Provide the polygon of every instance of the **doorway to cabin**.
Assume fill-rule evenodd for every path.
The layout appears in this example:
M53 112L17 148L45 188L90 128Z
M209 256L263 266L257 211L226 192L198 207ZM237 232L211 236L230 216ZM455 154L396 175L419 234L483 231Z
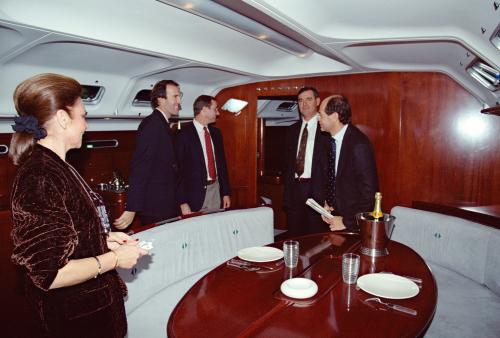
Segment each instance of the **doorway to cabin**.
M257 103L258 132L257 137L257 193L262 202L272 207L274 212L274 228L282 230L287 230L287 224L286 215L283 209L283 196L285 161L285 156L287 147L286 142L286 136L288 127L299 120L299 114L297 100L296 96L259 96Z

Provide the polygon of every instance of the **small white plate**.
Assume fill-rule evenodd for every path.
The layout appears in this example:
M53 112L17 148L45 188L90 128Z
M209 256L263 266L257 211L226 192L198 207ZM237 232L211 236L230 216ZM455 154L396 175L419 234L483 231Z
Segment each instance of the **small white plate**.
M282 293L289 297L298 299L302 299L309 298L313 296L317 293L318 287L316 283L312 280L305 278L294 278L286 280L282 283L280 288Z
M357 285L364 291L373 295L390 299L403 299L415 297L419 292L419 288L414 282L404 277L392 274L379 273L365 274L357 279Z
M245 248L238 251L238 257L241 259L252 262L268 262L277 260L283 258L283 251L279 249L272 247L248 247L250 248Z

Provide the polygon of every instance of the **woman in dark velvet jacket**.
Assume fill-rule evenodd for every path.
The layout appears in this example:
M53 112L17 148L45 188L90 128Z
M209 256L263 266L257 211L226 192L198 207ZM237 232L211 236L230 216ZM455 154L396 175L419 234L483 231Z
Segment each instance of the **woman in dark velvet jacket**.
M15 118L14 133L11 141L10 156L19 168L14 182L11 199L13 225L12 237L14 245L12 260L24 271L27 298L36 310L47 337L122 337L126 335L127 327L123 298L126 294L126 287L116 271L115 267L132 268L140 257L147 254L132 238L122 233L107 232L98 211L102 208L100 199L89 187L72 166L65 161L67 151L81 146L82 136L88 126L85 120L86 113L80 96L82 87L74 79L54 74L41 74L26 80L17 87L14 94L14 101L19 117Z

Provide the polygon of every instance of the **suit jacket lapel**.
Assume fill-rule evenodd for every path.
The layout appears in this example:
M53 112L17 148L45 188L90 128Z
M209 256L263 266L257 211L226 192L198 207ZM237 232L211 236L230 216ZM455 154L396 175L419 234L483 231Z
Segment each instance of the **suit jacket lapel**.
M162 112L156 109L153 112L153 113L156 117L158 119L163 122L160 122L161 124L165 129L165 130L169 136L171 136L171 132L170 127L165 118L165 117Z
M322 146L321 137L321 129L318 122L317 128L316 131L314 145L313 154L311 166L311 176L315 167L320 164L320 158L321 152L325 150Z
M297 155L298 146L299 140L298 140L300 133L302 120L300 120L300 122L295 125L293 130L292 133L293 139L293 143L291 157L292 163L296 163L295 162ZM294 165L293 168L295 168Z
M194 143L194 149L195 155L198 160L200 167L205 168L206 171L205 156L203 152L203 147L196 128L193 122L192 121L189 125L190 139L192 139Z
M338 165L336 176L337 178L340 177L345 166L346 156L346 152L351 151L349 150L352 136L350 125L348 125L344 136L342 142L340 155Z

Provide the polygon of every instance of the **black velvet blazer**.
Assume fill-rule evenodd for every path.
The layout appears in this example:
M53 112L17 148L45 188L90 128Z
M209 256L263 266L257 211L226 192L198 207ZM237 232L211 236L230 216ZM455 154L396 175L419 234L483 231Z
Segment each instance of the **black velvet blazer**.
M12 257L13 262L21 267L24 272L27 298L36 310L47 335L53 337L122 337L126 334L127 328L123 299L127 289L115 270L110 271L78 285L50 290L49 289L58 272L69 260L96 256L107 252L106 238L95 207L86 190L66 163L50 150L37 144L32 153L19 168L13 186L11 200L13 223L12 239L14 246Z

